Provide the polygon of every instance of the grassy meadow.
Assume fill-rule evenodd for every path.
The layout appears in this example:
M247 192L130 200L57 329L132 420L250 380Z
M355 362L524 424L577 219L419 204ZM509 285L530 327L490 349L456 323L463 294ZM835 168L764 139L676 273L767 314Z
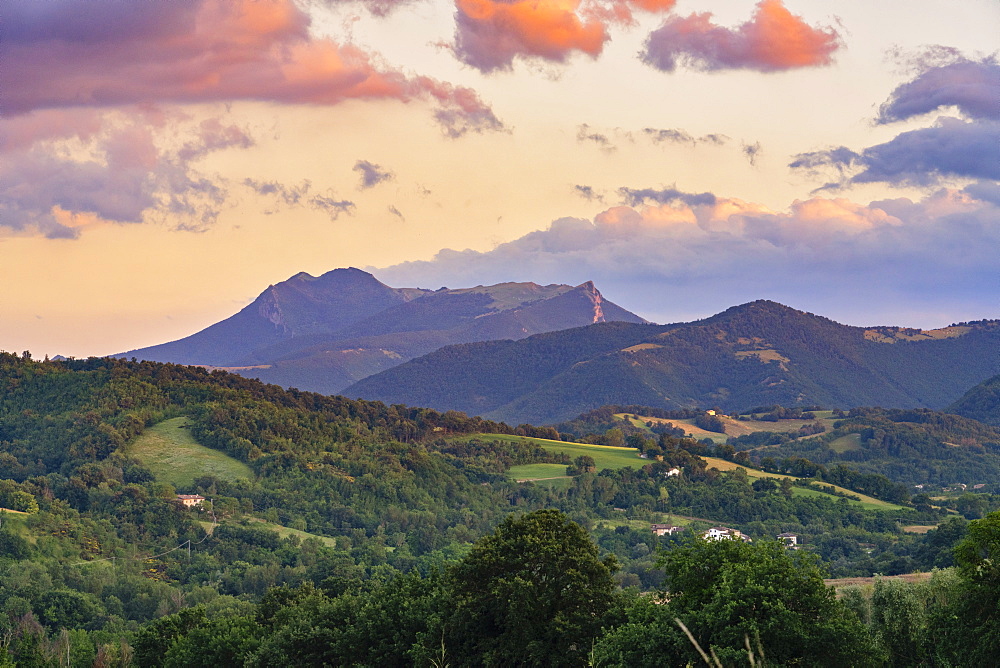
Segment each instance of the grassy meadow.
M170 483L177 488L186 488L192 485L195 478L205 475L213 475L221 479L232 480L240 478L253 479L253 472L247 465L221 452L201 445L194 438L188 426L190 420L184 416L166 420L149 428L130 445L129 451L151 470L158 481Z

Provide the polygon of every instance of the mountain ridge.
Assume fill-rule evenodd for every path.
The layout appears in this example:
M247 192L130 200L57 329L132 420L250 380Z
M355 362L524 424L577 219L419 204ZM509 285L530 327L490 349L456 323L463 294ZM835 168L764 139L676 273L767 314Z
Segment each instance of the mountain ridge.
M454 289L393 288L378 281L372 274L356 268L339 268L316 277L302 271L279 283L270 285L238 313L182 339L115 355L156 361L196 365L227 370L288 387L333 394L362 378L450 344L499 339L516 339L538 333L609 320L646 321L605 299L590 280L578 286L511 282Z
M908 328L879 327L879 332L906 335L889 343L865 334L874 328L850 326L770 301L760 300L733 307L703 320L644 328L636 324L601 330L600 326L550 333L513 342L480 344L476 347L451 346L360 381L345 390L348 395L397 403L460 410L510 422L552 423L605 404L638 404L664 408L709 407L740 409L755 405L813 403L831 406L881 405L904 408L942 408L984 378L1000 373L1000 321L980 321L948 337L915 337ZM435 370L434 383L428 383L428 369Z

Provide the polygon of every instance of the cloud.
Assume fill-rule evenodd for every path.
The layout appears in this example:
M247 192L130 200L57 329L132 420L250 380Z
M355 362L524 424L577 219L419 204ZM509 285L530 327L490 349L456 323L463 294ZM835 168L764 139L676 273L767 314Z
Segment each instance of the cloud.
M604 200L603 196L599 193L595 191L593 187L588 185L574 185L574 192L578 195L589 201L594 201L603 202Z
M798 155L789 165L794 169L804 169L814 172L823 167L832 168L842 177L829 186L841 187L853 183L885 182L895 185L931 186L946 178L1000 179L1000 122L968 122L953 118L939 118L934 126L901 133L888 142L867 148L858 153L844 147Z
M686 131L675 129L665 129L645 128L641 131L656 144L665 142L678 143L685 143L696 144L696 139Z
M379 184L393 179L394 175L390 172L385 170L379 165L370 162L366 160L358 160L354 166L353 171L359 172L361 176L361 183L360 187L362 190L371 188Z
M752 144L743 143L741 146L741 151L748 160L751 166L755 166L757 159L762 152L762 148L760 142L756 142Z
M682 202L690 206L705 205L714 205L716 201L715 195L707 192L698 194L685 193L672 188L658 190L649 188L637 189L624 187L617 190L624 202L630 206L638 206L650 202L661 204L670 204L676 202Z
M593 132L588 124L582 124L578 127L577 138L577 142L591 142L596 144L606 151L614 151L616 148L607 135L599 132Z
M951 62L929 66L925 65L914 79L899 86L891 94L889 98L880 108L877 123L888 123L903 120L935 111L943 107L955 106L969 118L983 120L1000 120L1000 67L994 55L975 61L949 50L941 56L948 57Z
M332 220L336 221L341 214L351 214L355 208L355 204L351 201L345 200L338 200L334 197L320 195L316 195L309 200L309 204L314 208L321 210L327 213Z
M216 220L229 190L221 179L200 174L195 163L210 153L230 148L245 149L254 145L254 139L241 127L224 123L221 118L209 118L192 127L176 119L171 134L180 133L181 145L172 145L161 135L166 120L157 110L83 114L54 110L0 120L0 136L16 139L6 145L0 167L0 227L18 233L40 233L50 238L76 238L82 228L102 223L142 223L152 216L170 217L179 229L200 230Z
M372 15L380 17L386 17L403 5L411 4L416 0L353 0L363 5ZM333 6L344 4L346 0L325 0L326 4Z
M250 178L245 178L243 184L259 195L268 196L272 196L279 199L285 204L289 206L296 206L304 201L311 187L311 183L307 180L296 186L288 186L275 181L260 181Z
M677 0L456 0L456 29L453 50L459 60L485 73L510 70L516 58L533 59L562 63L575 54L583 54L596 58L610 38L608 28L611 24L630 25L635 22L634 11L661 12L671 10Z
M337 220L341 214L352 214L356 207L354 202L347 200L339 200L331 193L310 195L311 189L311 182L306 180L296 186L290 186L274 181L260 181L250 178L243 180L243 185L259 195L270 197L278 203L291 208L302 207L307 207L325 212L333 220ZM267 210L269 215L277 210Z
M447 129L465 125L465 131L482 131L503 127L474 92L422 77L410 77L379 65L373 56L357 47L310 36L310 18L291 0L194 0L190 2L57 0L40 4L34 0L12 0L5 5L5 32L0 47L0 98L5 115L17 115L40 109L79 107L116 107L148 103L187 104L239 100L255 100L294 104L334 105L349 99L435 100Z
M934 186L951 179L1000 180L1000 74L1000 68L993 57L972 61L950 48L932 47L917 56L914 63L918 74L912 80L897 87L881 107L876 122L881 124L909 119L944 107L956 106L968 118L939 117L932 126L903 132L887 142L856 151L845 146L797 155L789 166L816 175L825 170L836 174L836 179L820 189L834 189L857 183L883 182L894 185Z
M483 72L511 69L515 56L532 57L555 62L564 62L572 54L578 52L594 57L598 56L609 37L603 23L596 18L586 19L579 14L580 0L516 0L512 2L501 0L456 0L456 31L454 49L456 56L463 62Z
M741 200L712 196L699 203L686 203L668 190L653 203L611 207L591 220L562 217L545 228L486 252L443 250L431 261L406 263L374 271L381 280L400 285L429 285L443 282L475 284L516 280L572 283L594 280L608 298L660 323L708 315L737 303L764 297L833 317L849 315L855 324L901 324L930 326L945 318L996 317L995 298L983 285L994 285L1000 272L1000 207L994 202L977 199L968 191L940 190L917 202L904 198L860 204L847 199L817 197L794 203L784 212ZM934 322L893 322L896 314L926 314ZM625 187L622 192L642 193Z
M841 46L839 34L831 27L811 27L802 18L792 14L779 0L761 0L751 20L733 29L713 24L711 13L692 14L686 17L673 16L648 37L642 56L643 61L659 70L673 72L681 63L693 69L708 71L735 69L746 69L769 72L831 64L834 52Z

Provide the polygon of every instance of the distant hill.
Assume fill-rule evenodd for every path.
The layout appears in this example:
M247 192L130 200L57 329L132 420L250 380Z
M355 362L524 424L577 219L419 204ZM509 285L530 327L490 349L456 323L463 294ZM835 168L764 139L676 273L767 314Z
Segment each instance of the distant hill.
M578 286L511 283L469 288L432 290L387 287L370 274L355 268L336 269L316 278L304 272L271 286L238 313L195 334L173 342L121 353L120 357L220 368L280 385L331 394L367 376L450 344L501 339L519 339L533 334L607 321L644 322L641 318L604 299L591 281Z
M946 410L951 413L983 422L995 426L1000 426L1000 374L984 381L972 388L954 403L949 406Z
M610 323L538 335L522 340L451 346L368 378L344 390L347 395L390 402L459 410L509 422L554 423L606 404L633 404L674 409L699 406L738 410L752 406L817 404L845 408L862 405L908 408L940 408L956 400L968 387L1000 372L1000 321L984 321L928 331L895 327L855 328L769 301L757 301L732 308L702 321L669 325Z

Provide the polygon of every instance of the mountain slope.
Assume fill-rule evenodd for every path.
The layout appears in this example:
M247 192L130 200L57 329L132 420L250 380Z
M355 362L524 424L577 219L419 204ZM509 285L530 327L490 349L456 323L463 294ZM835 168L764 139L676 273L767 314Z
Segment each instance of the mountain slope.
M988 379L967 391L960 399L947 408L948 412L996 426L1000 426L1000 375Z
M846 326L772 302L760 301L735 307L703 321L666 326L604 325L559 332L518 341L450 347L368 378L346 389L347 395L477 413L512 422L552 423L604 404L639 404L670 408L705 406L738 409L754 405L817 403L830 406L874 405L941 408L974 383L1000 371L1000 322L985 322L930 332L889 327L863 328Z
M382 284L370 274L357 269L338 269L316 278L303 273L267 289L254 302L235 315L196 334L177 341L121 354L125 357L216 367L284 386L332 394L365 377L450 344L502 339L519 339L534 334L611 320L640 323L644 320L606 300L590 281L579 286L512 283L448 290L396 289Z

